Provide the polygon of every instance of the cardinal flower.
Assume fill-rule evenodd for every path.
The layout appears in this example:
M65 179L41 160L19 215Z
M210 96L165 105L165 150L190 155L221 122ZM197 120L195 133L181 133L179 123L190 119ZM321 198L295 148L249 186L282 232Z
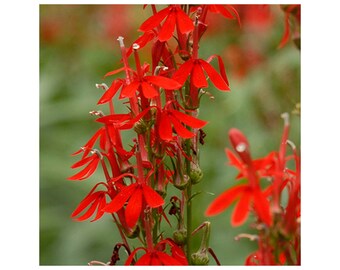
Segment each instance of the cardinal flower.
M161 41L166 41L171 38L176 26L178 30L181 34L185 34L193 30L194 28L193 22L185 12L181 9L180 5L171 5L158 12L148 19L141 25L139 30L145 32L153 29L160 25L163 20L165 19L164 23L160 30L158 34L158 39Z
M96 188L100 185L104 185L106 188L107 186L105 183L101 182L94 186L87 196L82 200L78 206L70 216L76 219L75 220L79 221L83 221L89 218L95 213L95 212L97 208L97 213L95 217L91 222L95 221L99 219L103 216L104 212L102 210L106 205L106 196L108 192L103 190L94 192ZM83 212L82 216L78 216L78 215ZM84 211L87 207L89 208L85 211L85 212ZM77 216L79 218L75 218Z
M93 150L93 155L90 156L82 159L71 166L71 168L77 168L85 165L86 164L88 165L80 171L74 175L68 178L68 180L83 180L89 178L95 171L100 161L101 155L97 150Z
M145 207L147 205L152 208L156 208L163 205L164 201L162 197L154 190L149 186L144 183L134 183L130 185L123 187L119 192L107 206L102 211L113 213L119 210L127 203L125 211L125 217L127 225L131 228L135 226L142 211ZM134 175L126 173L116 178L112 179L113 183L123 177L128 176L136 178Z
M220 90L226 91L230 90L228 81L226 77L222 60L219 59L219 63L221 72L222 72L222 76L211 66L209 62L201 59L190 59L180 66L180 68L174 73L173 79L178 81L182 85L184 84L189 75L191 75L190 80L193 85L198 88L204 88L208 87L208 83L204 73L206 73L214 85Z
M165 141L169 141L173 139L172 130L172 126L173 126L178 135L183 138L191 138L195 136L195 134L187 129L182 125L184 124L192 128L203 128L208 122L201 120L189 115L174 109L170 109L167 104L160 114L158 130L159 135L161 139Z
M171 239L165 239L156 244L156 245L153 249L149 250L143 247L136 248L131 254L124 265L131 265L133 259L136 254L139 250L144 250L146 253L139 258L134 265L188 265L186 257L182 249L175 244ZM167 243L171 248L171 255L164 252L165 246Z
M271 218L269 210L269 203L264 195L258 187L253 188L248 185L239 185L231 188L224 192L220 195L211 203L206 211L206 216L211 216L219 214L229 207L233 202L237 201L235 208L232 215L231 224L234 226L238 226L244 223L248 216L250 210L253 205L256 212L261 220L268 225L272 224L271 223Z

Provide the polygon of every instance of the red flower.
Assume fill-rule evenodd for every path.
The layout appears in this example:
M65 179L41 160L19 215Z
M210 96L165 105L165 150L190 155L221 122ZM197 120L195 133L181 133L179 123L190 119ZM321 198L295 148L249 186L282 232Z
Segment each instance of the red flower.
M222 14L221 15L228 19L232 19L237 18L239 25L241 24L239 15L235 8L233 6L229 5L208 5L209 9L210 12ZM230 11L231 9L231 13Z
M152 250L148 250L143 247L136 248L130 255L125 264L126 265L131 265L133 259L138 250L143 250L147 252L138 259L135 265L188 265L186 257L182 249L175 244L171 239L165 239L157 244ZM171 256L164 252L165 246L167 243L171 248Z
M161 76L144 76L143 78L135 80L128 85L127 85L122 89L121 96L123 98L130 98L134 96L136 91L138 90L142 92L145 98L152 98L159 95L159 92L151 85L153 84L164 89L169 90L173 90L178 89L182 86L178 82L172 79Z
M172 126L173 126L178 135L183 138L191 138L195 136L195 134L187 129L182 125L184 124L192 128L203 128L208 122L201 120L189 115L173 109L171 109L166 105L160 114L159 121L158 132L161 139L165 141L169 141L173 139L172 130Z
M230 90L228 81L226 75L223 73L222 77L208 62L201 59L190 59L180 66L180 68L174 73L173 79L178 81L182 85L184 84L189 75L191 75L191 84L198 88L204 88L208 87L207 79L206 78L204 72L206 72L212 82L218 89L226 91ZM220 59L219 64L222 71L221 63L223 66L223 63ZM223 71L224 73L224 66Z
M160 24L165 18L165 21L159 32L158 37L159 41L166 41L171 38L173 33L176 26L180 33L185 34L193 30L194 28L193 22L185 12L181 8L179 5L171 5L158 12L148 19L141 25L139 30L145 32L151 30L160 25Z
M118 211L127 203L125 211L125 217L127 225L131 228L135 226L137 222L143 208L147 205L152 208L156 208L164 204L163 198L155 191L149 186L143 183L135 183L128 186L123 187L119 192L113 199L102 211L113 213ZM135 178L135 176L131 174L123 174L116 178L112 179L112 181L116 181L126 176L130 176Z
M103 209L106 205L106 197L107 191L98 191L94 192L94 191L98 186L98 185L102 184L107 187L106 183L101 182L97 184L96 184L86 197L82 200L78 206L71 215L75 220L79 221L83 221L91 217L94 213L97 208L97 213L95 217L91 222L95 221L99 219L103 216L104 212L102 211ZM76 218L75 217L80 214L83 210L87 208L88 206L88 208L82 215L77 218Z
M220 213L230 206L234 201L238 200L232 215L231 223L233 226L237 226L243 224L247 218L252 205L253 205L256 212L261 220L269 226L270 226L271 222L271 215L269 209L270 205L265 196L258 187L253 188L248 185L238 185L240 186L235 186L222 193L222 194L211 203L206 211L206 216L211 216L216 215Z
M260 220L270 226L272 221L269 202L266 197L267 193L262 192L260 188L258 176L254 167L254 163L250 155L249 144L245 136L237 129L234 128L229 131L229 137L233 147L238 154L242 161L238 160L234 155L230 154L231 152L227 151L232 162L241 169L241 174L247 177L249 181L249 184L245 184L233 187L223 193L211 203L206 211L206 215L210 216L219 214L231 205L234 201L238 200L232 216L231 223L233 226L237 226L245 222L251 209L252 205Z
M83 169L79 172L72 176L67 179L70 180L83 180L89 178L95 171L96 170L100 160L100 158L99 153L98 155L97 152L91 156L84 158L72 165L71 168L77 168L82 166L88 163L88 165Z

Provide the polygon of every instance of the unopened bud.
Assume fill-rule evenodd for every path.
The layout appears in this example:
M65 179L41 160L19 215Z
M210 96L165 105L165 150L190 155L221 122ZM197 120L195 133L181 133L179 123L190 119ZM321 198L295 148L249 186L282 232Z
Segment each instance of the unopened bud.
M191 166L190 175L189 173L190 179L192 184L196 184L200 182L201 181L203 177L203 173L199 166L197 164L193 164L192 162Z
M147 130L147 126L143 119L141 119L135 123L133 127L134 131L138 134L144 134Z
M130 230L126 231L126 235L128 238L133 239L139 236L140 231L140 227L137 225L135 228Z
M190 179L188 175L183 175L183 177L182 179L179 175L177 178L174 182L174 186L180 190L184 190L187 186L189 182Z
M209 263L209 259L208 255L206 251L199 251L197 252L192 254L191 256L193 265L207 265Z
M185 229L180 229L175 231L174 231L173 235L173 239L176 244L178 245L182 245L186 244L187 238L187 230Z

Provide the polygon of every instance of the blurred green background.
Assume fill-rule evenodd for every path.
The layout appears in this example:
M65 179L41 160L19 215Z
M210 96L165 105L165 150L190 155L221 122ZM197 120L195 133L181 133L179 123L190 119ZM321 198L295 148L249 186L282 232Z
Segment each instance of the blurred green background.
M103 91L95 88L95 84L104 82L109 84L111 79L102 79L105 73L119 67L120 53L116 38L120 35L124 36L127 47L141 34L137 30L139 26L151 13L149 6L144 11L142 5L40 5L40 265L86 265L90 260L109 261L114 245L119 239L117 231L110 218L105 217L95 223L71 221L70 215L77 205L101 177L100 173L82 183L67 181L66 178L75 172L69 168L77 159L70 156L92 136L99 126L87 112L102 109L96 104ZM235 183L236 170L228 166L223 149L228 146L227 132L232 127L238 128L246 134L250 142L253 158L260 157L279 147L283 123L280 114L288 111L291 115L291 129L290 138L298 147L300 143L300 117L295 112L295 107L300 101L300 52L291 41L281 49L276 49L284 32L284 15L279 5L267 6L236 6L240 13L242 26L238 25L236 20L228 20L217 14L208 16L209 27L200 44L200 57L204 59L213 54L220 54L224 60L232 91L227 94L212 88L207 89L216 99L203 98L199 118L210 121L205 130L206 134L205 145L201 147L201 167L204 173L204 180L195 187L195 191L204 191L194 199L194 227L205 221L204 212L207 206L215 197L212 193L217 195ZM241 232L252 232L247 222L243 227L232 228L229 222L233 207L217 217L208 218L212 223L211 246L223 265L242 265L247 255L256 249L256 244L247 240L234 241L234 237ZM116 101L117 112L125 110L123 105ZM200 234L193 238L198 249ZM146 53L141 59L150 61ZM125 258L121 252L121 265Z

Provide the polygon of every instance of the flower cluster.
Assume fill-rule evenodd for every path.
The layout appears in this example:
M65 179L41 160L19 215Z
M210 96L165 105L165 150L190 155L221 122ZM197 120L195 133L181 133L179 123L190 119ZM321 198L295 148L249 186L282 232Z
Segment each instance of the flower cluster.
M95 221L99 219L105 214L109 214L113 217L122 239L115 251L117 256L120 247L124 247L129 255L125 265L175 265L202 264L201 260L191 250L191 235L193 231L191 223L191 195L192 186L200 181L203 176L199 166L198 149L199 142L203 143L203 128L208 122L198 118L199 101L210 81L218 90L225 91L230 90L222 58L215 54L205 60L198 57L199 43L207 27L206 18L209 12L218 13L229 19L239 19L238 14L232 6L216 5L191 6L187 5L170 5L158 12L155 5L150 5L153 15L140 25L139 30L144 33L129 47L125 47L123 37L118 37L123 66L106 73L103 78L114 78L110 85L98 84L97 88L103 89L104 93L99 99L97 105L108 106L109 113L105 114L101 111L90 112L101 126L88 142L73 154L82 156L72 167L81 170L67 179L75 181L81 181L90 178L100 166L105 176L105 181L97 183L72 213L72 217L78 221L88 220ZM161 229L161 225L164 221L170 223L169 215L175 215L178 221L173 236L165 236ZM139 51L151 43L151 63L141 63ZM113 98L126 102L129 113L117 113L114 107ZM128 147L123 144L122 133L127 130L133 131L135 136ZM168 185L172 185L178 189L178 196L167 197ZM127 238L139 238L141 246L136 248L131 247ZM211 64L212 59L217 59L218 71ZM169 203L173 206L167 213L165 209ZM130 58L134 59L134 67L130 66ZM170 40L175 41L177 46L172 47ZM145 255L137 257L143 250Z
M220 264L213 250L209 245L210 222L205 221L194 230L192 222L193 187L204 178L199 163L199 146L204 144L204 128L208 122L199 118L198 113L201 97L208 93L204 89L210 85L224 92L231 91L222 58L214 53L206 59L199 58L199 44L207 28L207 17L210 13L240 22L240 16L232 5L169 5L158 11L155 5L150 5L153 15L141 24L139 30L143 33L129 46L125 46L123 36L117 38L121 53L121 67L108 72L103 76L107 80L112 78L110 85L102 83L95 86L105 91L96 104L107 108L90 112L100 127L94 134L74 155L81 158L71 167L79 170L67 179L74 181L83 181L94 175L100 169L106 179L95 184L71 215L76 221L97 221L107 214L112 217L121 237L121 242L116 243L110 262L102 263L95 261L89 264L115 265L119 258L119 249L124 247L128 255L124 265L208 265L210 256ZM300 173L299 160L295 149L292 157L286 157L286 148L289 124L287 119L279 152L273 152L264 158L256 160L251 159L248 141L238 129L232 129L229 134L232 145L237 154L229 150L225 151L231 162L239 171L237 178L245 178L247 181L226 191L215 200L206 211L207 216L219 214L237 200L231 223L235 226L243 224L251 212L257 217L256 226L258 233L259 250L249 256L246 264L279 264L284 262L298 264L300 260L299 245ZM192 236L201 230L203 234L200 248L194 253L192 245ZM151 48L150 63L141 63L140 50ZM113 103L114 98L126 105L128 113L117 112ZM281 194L284 189L289 190L289 200L285 209L281 205ZM294 171L286 169L286 161L293 158L297 164ZM134 136L128 144L123 143L123 132L130 132ZM165 235L163 228L167 225L174 229L172 235ZM260 182L262 178L270 179L270 184L265 189ZM169 197L168 190L171 185L178 193ZM129 242L133 237L139 243L137 247ZM210 62L217 59L216 68Z
M232 146L237 155L232 151L226 148L226 153L231 165L235 167L239 172L236 178L237 180L244 179L247 181L243 184L239 184L227 190L220 195L211 203L206 211L207 216L217 215L229 207L232 203L236 202L231 221L232 226L238 226L244 223L251 212L255 217L254 228L258 230L256 235L242 234L236 238L245 237L258 241L258 250L250 255L246 260L246 265L269 265L300 264L300 160L295 146L292 142L288 140L289 124L289 116L284 112L283 116L285 124L279 151L273 151L266 156L255 160L250 155L249 143L242 132L234 128L229 131L229 138ZM288 201L284 207L282 202L284 189L288 191ZM292 170L287 167L288 160L293 160L296 168ZM293 154L287 157L287 145L291 147ZM261 180L267 183L261 183Z

